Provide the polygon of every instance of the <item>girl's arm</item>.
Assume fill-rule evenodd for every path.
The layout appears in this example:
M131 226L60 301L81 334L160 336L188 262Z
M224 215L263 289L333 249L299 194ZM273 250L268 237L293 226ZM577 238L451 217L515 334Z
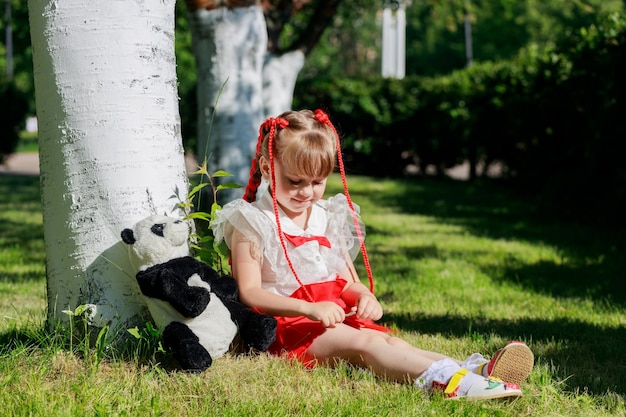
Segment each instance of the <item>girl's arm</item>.
M347 265L346 270L339 274L348 281L341 296L348 306L353 306L352 309L360 319L365 319L378 320L382 317L383 313L382 307L375 296L360 280L356 272L353 262L348 257L346 260Z
M262 278L261 273L261 263L257 256L253 256L251 242L236 230L233 235L231 247L232 273L238 284L240 301L250 307L255 308L267 314L278 316L306 316L312 320L320 321L324 325L328 327L344 320L345 312L337 304L330 302L324 302L312 303L305 300L281 296L266 290L261 287Z

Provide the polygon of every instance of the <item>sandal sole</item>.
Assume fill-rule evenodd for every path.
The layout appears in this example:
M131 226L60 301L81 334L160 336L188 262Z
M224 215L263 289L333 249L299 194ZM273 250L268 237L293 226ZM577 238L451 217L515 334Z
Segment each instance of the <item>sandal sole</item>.
M510 399L512 400L517 398L522 397L522 392L508 392L506 393L497 394L486 396L469 396L459 397L447 398L447 400L456 401L472 401L491 400L500 399L505 400Z
M521 397L523 395L521 389L517 388L508 388L505 390L500 389L494 390L490 392L486 390L479 390L475 393L472 393L472 388L465 396L448 397L447 400L470 401L490 400L497 399L513 399Z
M534 365L534 356L529 347L522 343L511 343L502 349L493 366L490 376L501 379L501 380L519 385L527 379L531 372Z

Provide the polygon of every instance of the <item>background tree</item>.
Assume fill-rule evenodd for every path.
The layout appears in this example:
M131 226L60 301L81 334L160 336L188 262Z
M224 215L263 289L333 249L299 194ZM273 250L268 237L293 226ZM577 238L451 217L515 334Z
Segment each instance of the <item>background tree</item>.
M16 87L12 81L8 80L4 80L0 76L0 165L4 163L7 156L13 153L18 144L20 132L23 128L28 108L28 99L26 95Z
M276 115L291 108L296 80L306 57L316 44L333 17L339 0L318 0L303 30L291 38L291 43L285 48L282 44L284 31L292 29L289 23L294 15L304 9L311 1L282 1L228 0L223 1L201 0L186 0L196 66L197 84L198 143L197 152L198 164L206 161L213 170L222 169L234 175L233 181L244 186L249 178L250 162L254 153L259 125L265 117ZM223 202L242 196L242 190L223 190L220 195Z
M196 66L197 88L197 113L198 145L196 154L199 166L206 160L210 170L222 169L234 175L234 182L244 185L248 176L251 157L254 150L253 140L263 116L262 105L262 79L263 57L267 42L267 33L261 8L248 1L231 8L217 5L222 2L186 1L190 9L188 15ZM243 194L235 189L222 191L219 196L226 201Z
M28 24L19 24L28 20L25 6L21 6L16 0L5 0L0 3L0 28L2 28L0 46L0 164L5 163L5 158L14 152L18 144L20 132L24 129L27 115L34 113L34 102L31 98L33 94L32 79L32 64L28 28Z
M177 195L185 197L188 189L180 131L174 49L174 0L151 2L132 0L95 3L89 0L30 0L28 4L33 48L34 76L39 126L39 144L42 202L47 274L48 322L68 321L62 310L73 310L82 304L90 306L89 323L96 327L108 326L116 336L125 334L125 329L144 322L147 317L120 232L151 213L170 214L176 211Z

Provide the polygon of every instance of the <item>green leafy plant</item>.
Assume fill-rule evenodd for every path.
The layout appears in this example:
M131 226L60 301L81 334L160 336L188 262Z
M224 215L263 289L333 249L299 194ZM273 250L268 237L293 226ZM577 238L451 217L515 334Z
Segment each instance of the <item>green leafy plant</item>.
M213 178L228 177L233 175L222 170L218 170L212 174L208 174L206 158L204 162L194 174L200 176L200 182L191 189L187 196L186 202L179 203L181 207L187 213L184 219L194 221L195 225L195 231L190 234L190 246L197 258L198 259L212 266L214 269L223 274L228 274L230 270L228 263L229 255L228 249L225 243L216 244L210 226L210 222L214 217L216 212L220 210L221 206L217 201L217 194L220 190L227 189L240 188L241 186L232 182L217 185ZM213 202L210 208L210 212L199 210L193 210L197 207L202 207L201 200L204 188L208 186L212 188ZM209 225L205 229L204 225Z
M146 322L143 328L135 327L127 330L136 340L137 342L132 351L135 360L139 361L142 358L151 358L156 361L156 355L161 354L167 354L162 344L162 332L154 326L152 322Z
M109 345L107 342L108 326L101 327L96 337L92 337L92 328L89 324L89 316L91 312L91 306L87 304L77 306L75 310L63 310L63 312L70 317L70 333L69 337L70 343L70 350L74 350L74 340L78 341L76 348L81 352L86 360L91 358L91 365L96 372L102 360Z
M207 157L205 156L203 163L193 174L199 176L199 182L189 192L185 202L181 202L180 206L186 214L185 220L193 221L195 226L194 231L190 235L190 246L194 253L196 258L206 263L225 276L230 273L229 259L230 255L228 248L224 242L216 244L210 225L217 211L221 210L221 206L218 202L217 194L220 190L242 188L239 184L232 182L217 184L215 178L231 177L231 174L223 170L218 170L209 175L207 167ZM228 79L222 84L213 108L205 151L207 156L213 122L219 99ZM202 210L202 197L207 186L212 190L212 202L209 212Z

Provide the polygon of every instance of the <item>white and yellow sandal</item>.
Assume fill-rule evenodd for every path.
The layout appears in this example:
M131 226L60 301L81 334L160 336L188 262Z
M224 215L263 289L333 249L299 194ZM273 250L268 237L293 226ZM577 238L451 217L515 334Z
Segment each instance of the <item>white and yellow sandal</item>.
M505 382L493 377L481 378L470 387L467 393L463 395L458 394L461 381L470 371L465 369L461 369L455 373L447 384L437 382L433 382L433 392L441 391L446 398L453 400L464 399L469 401L519 397L523 395L519 385Z

